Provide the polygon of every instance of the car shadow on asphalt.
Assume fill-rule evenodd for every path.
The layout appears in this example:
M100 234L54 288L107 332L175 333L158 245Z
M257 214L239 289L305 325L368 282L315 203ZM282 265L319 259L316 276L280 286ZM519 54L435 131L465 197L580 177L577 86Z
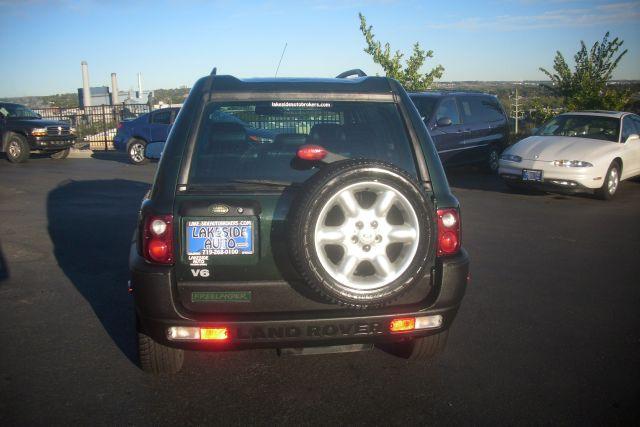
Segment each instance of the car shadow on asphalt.
M65 181L48 194L47 206L48 229L54 248L54 256L65 274L90 305L107 333L125 356L135 363L137 356L133 301L127 290L127 282L129 278L128 259L130 245L137 222L137 213L142 199L150 185L146 183L128 180L114 179L113 180Z
M4 257L1 244L0 245L0 282L1 282L9 278L9 271L8 266Z
M449 167L445 168L446 176L451 187L456 188L507 193L512 192L497 174L493 174L485 172L475 167L467 166L461 167Z
M99 151L95 150L91 156L93 158L97 160L111 161L115 162L122 163L134 166L129 160L127 154L119 151L115 151L111 150L109 151ZM156 163L159 161L155 159L149 159L149 163Z
M99 160L111 161L121 163L127 164L131 164L126 154L122 152L116 151L100 151L94 150L91 156L93 158Z

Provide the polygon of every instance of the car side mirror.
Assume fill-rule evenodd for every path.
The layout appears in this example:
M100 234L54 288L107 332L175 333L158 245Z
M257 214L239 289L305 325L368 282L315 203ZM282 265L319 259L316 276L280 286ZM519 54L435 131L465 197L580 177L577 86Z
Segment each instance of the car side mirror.
M625 142L626 143L627 143L640 140L640 135L636 134L633 134L629 135Z
M42 115L38 113L36 113L36 115L38 119L42 119Z
M446 127L452 125L452 121L451 118L445 116L438 119L436 123L438 127Z

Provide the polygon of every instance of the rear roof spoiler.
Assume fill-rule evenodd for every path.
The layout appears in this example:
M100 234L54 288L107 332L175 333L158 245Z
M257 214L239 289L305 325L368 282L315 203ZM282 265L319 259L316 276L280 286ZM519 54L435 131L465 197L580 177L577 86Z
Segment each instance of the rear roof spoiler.
M336 78L347 78L352 76L363 77L367 76L365 72L360 69L351 69L337 75Z

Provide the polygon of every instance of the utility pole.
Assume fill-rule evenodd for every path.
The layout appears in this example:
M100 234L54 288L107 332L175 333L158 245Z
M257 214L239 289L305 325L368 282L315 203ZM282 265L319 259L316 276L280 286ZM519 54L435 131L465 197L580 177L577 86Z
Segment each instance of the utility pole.
M515 135L518 135L519 130L520 108L519 100L520 98L518 94L518 88L516 85L515 92L514 105L513 105L515 112L514 116L512 116L515 120Z
M519 119L519 104L518 89L516 86L515 93L515 134L518 135Z

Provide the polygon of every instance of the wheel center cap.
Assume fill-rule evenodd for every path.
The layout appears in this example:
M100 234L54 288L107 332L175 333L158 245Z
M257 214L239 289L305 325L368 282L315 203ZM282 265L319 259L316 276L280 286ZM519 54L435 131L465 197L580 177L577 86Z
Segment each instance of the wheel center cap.
M370 230L362 230L361 232L360 230L358 237L360 242L364 244L370 244L374 242L375 238L375 234Z

